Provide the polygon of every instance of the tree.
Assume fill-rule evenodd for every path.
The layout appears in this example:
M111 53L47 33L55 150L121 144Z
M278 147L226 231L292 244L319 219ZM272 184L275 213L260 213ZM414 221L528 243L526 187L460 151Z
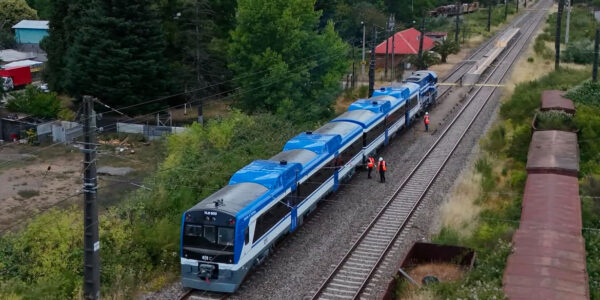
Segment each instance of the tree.
M24 19L29 19L34 20L38 18L36 11L29 6L25 0L2 0L0 3L0 29L9 30L14 25L20 21Z
M247 111L252 112L264 110L278 112L292 118L296 118L308 121L330 116L333 112L332 105L334 97L339 91L339 80L348 67L347 54L348 47L337 34L330 21L321 32L316 30L321 12L313 10L313 0L238 0L237 28L232 32L232 41L229 48L230 67L238 79L236 83L241 88L239 105Z
M47 20L50 18L51 15L52 3L50 3L55 1L53 0L27 0L27 4L31 7L37 11L38 16L42 19Z
M436 52L441 56L441 60L442 64L447 62L447 57L451 54L456 54L460 51L460 47L458 43L454 41L446 39L441 42L435 42L435 46L432 50Z
M49 35L42 40L40 46L47 54L48 61L46 62L43 74L44 79L49 85L50 89L59 92L65 92L65 81L67 53L69 48L74 42L75 35L80 27L80 21L86 6L84 0L53 0L50 9L49 16Z
M160 29L160 23L148 0L94 0L83 14L80 22L80 26L67 53L64 84L65 90L71 95L78 98L85 94L100 98L103 102L116 107L136 104L165 94L170 92L172 75L168 71L167 64L163 57L165 46L164 37ZM145 105L136 108L136 112L147 111L156 109L155 105Z

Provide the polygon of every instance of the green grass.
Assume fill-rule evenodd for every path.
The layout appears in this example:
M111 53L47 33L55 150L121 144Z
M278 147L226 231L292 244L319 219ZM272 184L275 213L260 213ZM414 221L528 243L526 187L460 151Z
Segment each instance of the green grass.
M573 120L573 116L562 111L550 110L552 111L547 111L538 113L536 117L536 130L552 130L571 131L575 131L576 127Z

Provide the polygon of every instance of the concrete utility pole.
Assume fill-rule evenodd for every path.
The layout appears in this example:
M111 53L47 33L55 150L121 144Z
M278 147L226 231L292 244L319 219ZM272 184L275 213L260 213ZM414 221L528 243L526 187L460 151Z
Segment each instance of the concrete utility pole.
M492 0L488 0L488 12L487 27L487 31L490 32L491 30L491 19L492 5Z
M366 30L364 21L361 21L361 24L363 28L363 33L362 48L362 52L361 71L361 80L364 80L365 68L366 61L365 60L365 46Z
M100 276L99 239L98 222L97 191L96 154L97 150L96 141L96 129L95 120L92 120L93 116L93 107L94 99L89 96L84 96L83 122L84 144L84 148L82 151L84 154L84 182L83 186L84 200L84 299L99 299L100 295Z
M504 18L505 22L507 20L507 16L508 10L507 11L508 5L508 0L504 0L505 7L504 14Z
M462 10L462 6L460 2L457 2L456 4L457 8L457 12L455 20L455 42L458 43L459 35L459 24L460 18L459 20Z
M355 88L356 78L355 58L355 46L353 42L352 45L352 75L351 88L353 89Z
M425 26L425 14L423 10L422 14L423 12L421 23L421 29L420 27L421 32L419 42L419 49L418 56L419 68L423 69L425 68L423 54L423 45Z
M598 67L599 54L600 34L600 29L596 29L595 36L594 56L593 73L593 81L597 83Z
M389 81L393 82L394 81L396 77L396 73L395 56L395 36L396 32L394 27L392 30L392 52L391 63L392 67L391 76L391 80ZM395 17L394 18L395 20Z
M519 0L516 0L516 13L518 13L519 9Z
M569 37L570 21L572 6L572 0L567 0L567 15L565 33L565 45L567 45L569 41Z
M373 26L372 33L373 40L372 38L371 53L370 61L369 76L369 95L367 96L371 97L374 91L375 75L375 46L377 38L376 28L374 24Z
M385 44L386 48L385 58L384 73L384 81L387 80L388 68L389 48L389 26L390 22L389 18L387 22L386 20L386 26L384 36L386 40Z
M555 47L555 70L558 70L560 66L560 44L561 26L562 16L564 5L564 0L559 0L557 16L556 28Z

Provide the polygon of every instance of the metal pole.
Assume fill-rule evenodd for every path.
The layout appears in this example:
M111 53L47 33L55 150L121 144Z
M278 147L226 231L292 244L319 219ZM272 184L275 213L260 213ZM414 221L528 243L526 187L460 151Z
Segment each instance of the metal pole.
M391 61L392 73L391 82L395 81L396 75L395 55L395 35L396 33L394 28L392 31L392 54Z
M599 48L600 38L600 29L596 29L595 36L594 56L593 73L593 81L596 82L597 82L598 67Z
M375 75L375 53L376 33L376 29L375 25L373 25L372 34L373 40L372 38L371 53L370 59L369 78L369 97L371 97L374 91Z
M423 58L423 44L425 25L425 16L424 12L423 12L421 24L421 32L419 42L419 48L418 57L418 61L420 65L418 66L420 69L424 69L425 68Z
M555 70L558 70L560 66L560 42L561 26L562 16L564 5L564 0L559 0L557 16L556 28L555 47Z
M355 59L355 46L353 42L352 47L352 75L351 88L353 89L355 88L356 76Z
M504 14L504 18L505 22L507 20L508 6L508 0L504 0L505 7Z
M366 65L365 58L365 45L366 31L365 24L366 23L362 22L361 23L363 27L363 35L362 48L362 52L361 71L361 80L364 80L365 68L365 63Z
M527 0L524 0L524 4L523 7L526 8L527 8Z
M460 2L457 2L457 8L458 8L455 20L455 42L458 43L459 35L459 18L462 10L462 6Z
M518 13L519 9L519 0L516 0L516 13Z
M491 30L491 15L492 5L492 0L488 0L488 14L487 27L487 31L490 32Z
M389 30L388 32L389 26L389 19L386 23L385 33L384 35L386 39L386 44L385 42L386 48L385 58L384 71L384 81L388 80L387 79L388 69L389 47Z
M566 20L565 37L565 45L567 45L569 41L569 37L570 21L572 5L572 0L567 0L567 16Z
M82 151L84 154L84 182L83 186L84 200L84 299L99 299L100 295L100 277L99 238L98 224L97 189L96 156L96 127L93 119L93 98L89 96L84 96L83 126L84 140L84 148Z

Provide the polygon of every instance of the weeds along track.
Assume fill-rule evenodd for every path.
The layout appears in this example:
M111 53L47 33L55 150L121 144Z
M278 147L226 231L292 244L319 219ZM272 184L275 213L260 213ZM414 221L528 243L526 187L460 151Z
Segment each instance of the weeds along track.
M367 227L335 268L314 294L313 299L341 299L374 298L377 286L388 283L380 282L380 278L390 278L379 267L383 263L389 252L403 243L403 238L406 234L404 230L410 218L416 211L428 190L473 124L482 110L498 87L492 86L480 86L471 91L471 95L463 107L396 190L374 219ZM497 61L486 73L486 78L480 83L496 85L503 82L511 67L518 58L544 18L545 10L536 10L525 13L521 19L521 35L501 55ZM545 0L538 2L538 7L547 7L551 2Z

